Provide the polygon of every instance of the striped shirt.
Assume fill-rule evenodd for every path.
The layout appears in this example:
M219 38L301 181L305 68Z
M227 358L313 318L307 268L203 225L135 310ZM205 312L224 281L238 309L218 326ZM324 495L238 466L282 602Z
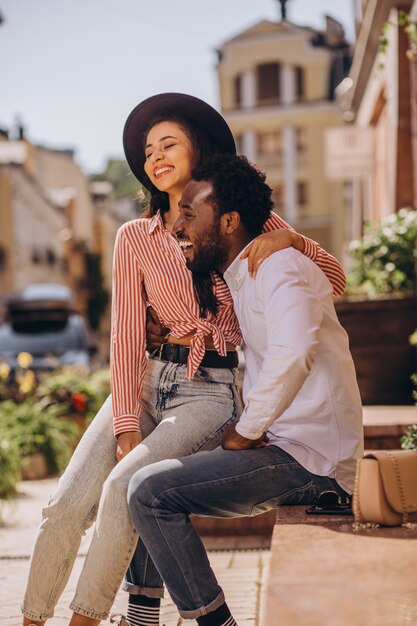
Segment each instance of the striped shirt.
M219 304L217 314L209 313L205 319L200 316L199 307L194 291L191 271L186 267L185 258L175 238L165 228L159 211L155 216L126 222L119 230L115 243L113 277L111 348L111 383L115 435L130 431L139 431L139 419L143 380L146 367L146 307L149 303L155 310L161 323L170 329L171 336L179 338L194 331L190 344L190 351L187 367L188 378L193 377L205 353L205 337L211 335L216 350L222 355L226 355L226 341L237 346L241 341L241 334L233 306L233 300L225 283L218 275L213 274L215 295ZM323 250L316 242L303 237L305 254L323 270L333 285L334 295L342 295L345 285L345 276L337 260ZM264 232L290 227L274 212L264 226Z

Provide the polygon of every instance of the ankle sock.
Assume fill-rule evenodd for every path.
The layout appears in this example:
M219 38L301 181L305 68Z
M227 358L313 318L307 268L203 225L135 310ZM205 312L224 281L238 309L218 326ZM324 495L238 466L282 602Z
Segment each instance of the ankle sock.
M238 626L235 620L231 614L227 604L224 603L217 609L207 614L197 618L198 626Z
M127 620L130 626L159 626L160 606L161 602L161 598L153 598L142 595L134 595L130 594L129 599L127 613Z

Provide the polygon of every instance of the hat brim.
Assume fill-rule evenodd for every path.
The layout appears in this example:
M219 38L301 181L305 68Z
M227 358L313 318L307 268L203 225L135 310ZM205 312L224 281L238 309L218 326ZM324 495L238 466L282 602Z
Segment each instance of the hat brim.
M145 136L152 118L166 115L169 120L169 114L178 113L190 119L204 130L215 142L220 153L236 154L235 142L231 131L225 120L213 107L196 97L179 93L163 93L155 95L144 100L133 109L126 121L123 134L123 143L126 159L134 175L145 187L149 187L149 179L144 171L145 155L144 146Z

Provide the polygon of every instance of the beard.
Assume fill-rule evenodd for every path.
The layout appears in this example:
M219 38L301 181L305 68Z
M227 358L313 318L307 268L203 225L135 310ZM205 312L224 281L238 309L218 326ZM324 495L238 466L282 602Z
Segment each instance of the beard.
M211 229L197 238L193 244L193 259L186 261L187 267L194 272L198 273L216 270L226 264L228 257L228 251L225 239L222 236L219 231L219 224L214 224Z

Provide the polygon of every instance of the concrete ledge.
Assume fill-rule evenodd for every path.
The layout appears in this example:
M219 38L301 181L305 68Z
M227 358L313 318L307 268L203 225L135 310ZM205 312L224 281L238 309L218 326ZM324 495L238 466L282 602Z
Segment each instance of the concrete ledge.
M272 534L276 519L276 511L275 509L253 517L219 518L192 516L191 519L193 525L197 530L202 538L206 548L211 550L238 549L266 549L270 547Z
M385 405L381 406L371 405L363 406L363 421L365 426L380 426L403 425L407 426L417 422L417 406L396 406Z
M261 626L341 626L399 626L403 624L417 624L417 570L416 565L417 529L389 528L353 531L351 516L310 516L305 514L306 506L280 507L272 538L270 568L265 577L265 589L261 598Z
M400 446L400 438L412 424L417 424L417 406L372 406L363 406L363 419L364 429L365 449L369 450L382 449L398 449Z

